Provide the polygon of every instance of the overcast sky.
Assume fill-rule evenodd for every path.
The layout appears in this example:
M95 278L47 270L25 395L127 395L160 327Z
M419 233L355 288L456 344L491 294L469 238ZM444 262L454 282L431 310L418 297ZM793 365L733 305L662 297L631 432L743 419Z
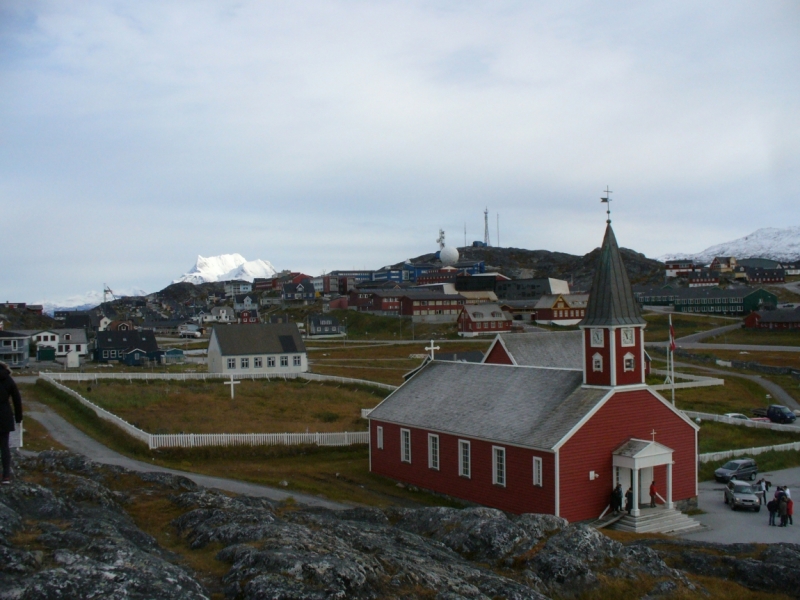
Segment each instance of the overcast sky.
M800 5L796 2L443 2L317 2L3 1L0 5L0 199L2 209L1 300L30 301L60 298L103 287L157 291L189 269L199 255L235 253L314 275L337 268L375 268L437 249L435 242L440 226L452 245L483 238L483 209L488 206L493 244L499 212L501 245L585 254L601 243L605 217L599 198L607 184L613 189L612 218L619 243L653 257L669 252L695 252L764 227L800 224Z

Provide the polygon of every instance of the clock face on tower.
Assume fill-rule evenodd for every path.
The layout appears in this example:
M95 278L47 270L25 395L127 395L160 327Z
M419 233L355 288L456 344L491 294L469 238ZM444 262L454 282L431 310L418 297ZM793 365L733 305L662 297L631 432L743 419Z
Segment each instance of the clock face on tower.
M635 337L633 328L621 328L621 342L622 346L635 346Z
M591 347L604 347L604 329L591 329Z

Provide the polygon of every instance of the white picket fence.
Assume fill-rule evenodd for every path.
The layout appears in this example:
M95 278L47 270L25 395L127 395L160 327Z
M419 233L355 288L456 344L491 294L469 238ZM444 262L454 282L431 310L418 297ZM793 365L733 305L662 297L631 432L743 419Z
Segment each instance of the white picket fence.
M793 451L800 450L800 442L784 444L731 450L716 452L706 453L698 455L698 460L702 463L728 459L740 456L751 456L760 454L771 451Z
M692 375L683 373L675 374L675 379L683 379L688 381L678 382L674 384L660 384L649 386L653 389L659 391L674 389L681 389L703 387L724 385L724 379ZM653 369L650 373L658 375L667 375L667 371L663 370Z
M157 372L103 373L61 372L39 372L39 376L57 381L90 382L96 382L101 380L156 381L163 380L186 381L230 380L231 375L212 373L161 373ZM311 373L294 373L278 374L254 373L252 374L234 374L233 379L238 380L277 380L303 379L311 381L325 381L337 383L364 385L392 391L397 390L397 386L366 380Z
M313 444L323 446L345 446L369 443L369 431L351 432L279 433L205 434L151 434L136 427L110 412L96 405L74 390L57 381L53 376L62 374L40 373L40 377L62 391L70 395L95 412L98 417L115 425L136 439L148 445L148 449L167 448L184 448L218 446L257 445L294 445ZM72 381L92 381L95 379L72 379ZM110 378L101 374L100 378ZM74 373L65 375L82 375Z
M777 431L786 431L796 433L800 436L800 427L791 425L768 422L756 421L732 418L722 415L699 412L691 411L682 411L689 417L693 419L709 420L734 425L753 428L765 429L769 429Z

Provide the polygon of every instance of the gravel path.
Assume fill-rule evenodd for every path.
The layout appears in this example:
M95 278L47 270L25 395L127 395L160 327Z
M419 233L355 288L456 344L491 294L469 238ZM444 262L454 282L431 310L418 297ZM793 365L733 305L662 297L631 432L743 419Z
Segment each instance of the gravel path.
M220 489L235 493L267 498L277 501L281 501L291 497L297 502L308 506L321 507L332 509L344 509L349 507L342 504L311 496L231 479L203 475L166 468L129 458L110 449L83 433L45 405L28 400L25 404L25 416L32 418L42 424L54 439L72 451L81 454L98 463L114 465L141 472L164 472L183 476L204 487Z

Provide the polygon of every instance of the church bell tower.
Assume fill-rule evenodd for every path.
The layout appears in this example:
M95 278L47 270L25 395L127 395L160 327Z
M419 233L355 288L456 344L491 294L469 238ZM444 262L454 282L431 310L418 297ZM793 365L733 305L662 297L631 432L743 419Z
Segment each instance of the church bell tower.
M646 323L632 290L609 218L591 289L585 316L579 325L583 333L584 367L584 385L611 387L645 383L644 330Z

